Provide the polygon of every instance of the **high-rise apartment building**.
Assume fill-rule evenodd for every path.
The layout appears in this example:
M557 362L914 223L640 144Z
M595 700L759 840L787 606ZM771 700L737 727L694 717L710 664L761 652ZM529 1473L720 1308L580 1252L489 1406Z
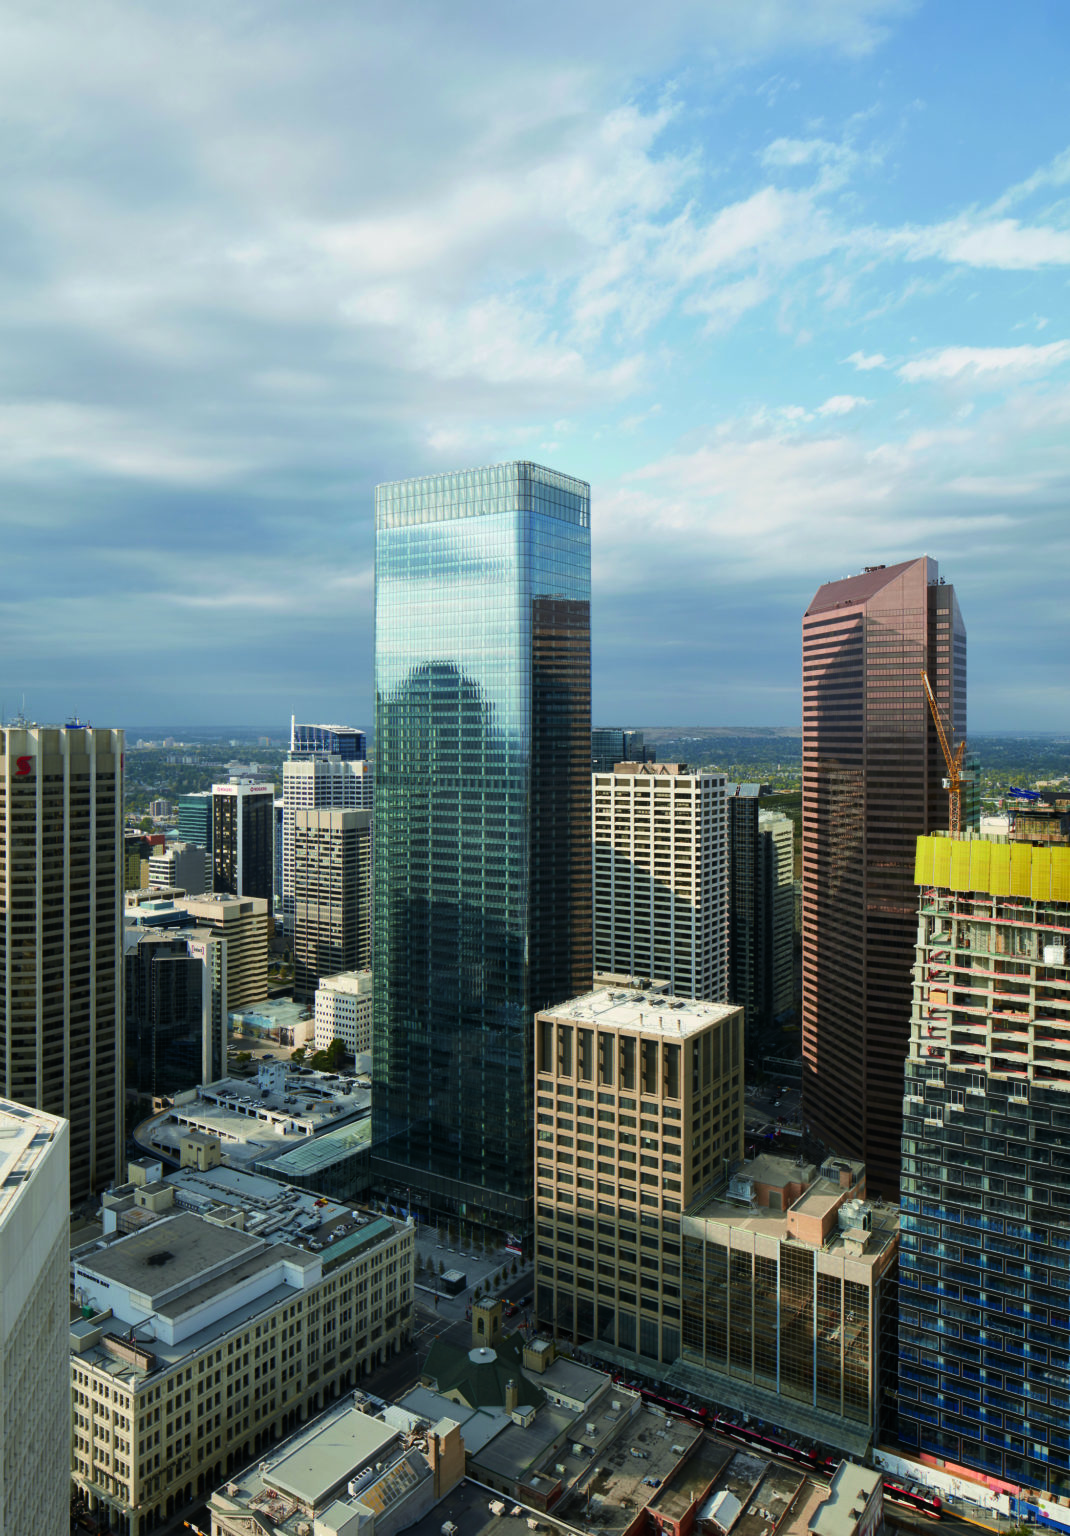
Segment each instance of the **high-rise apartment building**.
M1066 1499L1070 1494L1070 960L1070 847L1049 844L1058 829L1055 818L1035 828L1040 844L967 835L918 838L916 876L920 896L903 1116L900 1302L899 1439L918 1453L1007 1483Z
M371 812L367 810L299 809L294 814L294 998L312 1000L321 978L343 971L367 970L371 961L371 871L372 855Z
M594 954L595 973L660 979L678 996L724 1001L728 994L728 883L726 781L724 774L690 771L686 764L620 762L612 774L592 774Z
M122 731L105 729L14 726L0 731L0 856L3 862L4 911L0 917L0 1091L9 1098L69 1121L71 1198L78 1199L116 1178L123 1141L122 978Z
M910 977L916 922L913 874L915 836L949 825L946 769L920 675L927 670L954 750L966 729L966 635L953 588L940 580L936 562L924 557L827 584L818 590L803 619L803 984L804 1121L815 1140L865 1162L871 1191L893 1198L898 1188L902 1074L909 1034Z
M742 793L743 786L737 786L727 799L729 843L729 998L744 1007L748 1042L757 1042L792 1005L794 998L794 830L791 818L763 808L758 794Z
M274 785L238 779L212 786L213 812L212 850L213 864L213 890L215 894L250 897L266 900L270 913L273 902Z
M212 847L212 824L213 802L211 792L199 792L180 796L178 807L178 835L180 840L210 851Z
M376 496L376 768L373 1169L383 1186L408 1192L436 1212L513 1232L531 1230L532 1021L535 1010L588 989L592 975L590 901L590 515L587 483L533 464L520 462L380 486Z
M681 1216L695 1197L711 1187L743 1151L743 1018L739 1007L606 988L572 1000L535 1017L537 1230L536 1314L539 1325L572 1340L593 1341L611 1360L636 1355L665 1364L675 1361L681 1349Z
M69 1226L68 1125L64 1120L0 1099L0 1532L58 1536L68 1528L70 1409L67 1357L69 1333Z
M294 834L295 816L299 810L325 809L372 810L374 776L372 766L364 757L364 733L353 728L294 725L291 739L298 744L283 765L283 790L281 870L282 917L285 931L292 934L294 918Z

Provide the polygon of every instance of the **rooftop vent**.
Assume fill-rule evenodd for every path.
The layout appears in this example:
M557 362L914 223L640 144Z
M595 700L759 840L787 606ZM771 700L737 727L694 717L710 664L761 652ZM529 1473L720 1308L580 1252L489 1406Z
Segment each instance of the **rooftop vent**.
M157 1267L164 1265L172 1260L174 1256L172 1252L168 1250L162 1250L149 1255L146 1261L148 1266Z

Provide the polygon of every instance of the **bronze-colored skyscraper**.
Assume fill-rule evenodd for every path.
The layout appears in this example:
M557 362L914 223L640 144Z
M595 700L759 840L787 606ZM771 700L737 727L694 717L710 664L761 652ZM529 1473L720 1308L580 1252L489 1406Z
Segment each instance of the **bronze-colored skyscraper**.
M913 874L916 837L949 826L944 764L920 675L927 669L954 748L966 730L966 634L952 587L941 582L935 560L923 557L821 586L803 618L803 1001L804 1121L815 1138L867 1163L870 1190L894 1198L898 1191L904 1062L909 1038L911 975L917 918Z

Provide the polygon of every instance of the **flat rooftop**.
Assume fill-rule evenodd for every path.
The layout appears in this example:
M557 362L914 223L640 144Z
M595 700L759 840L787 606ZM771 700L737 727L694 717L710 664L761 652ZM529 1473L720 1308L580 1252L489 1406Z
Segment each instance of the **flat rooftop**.
M540 1010L540 1016L596 1024L602 1027L620 1028L676 1038L685 1037L739 1014L740 1007L639 991L604 988L577 997L552 1008Z
M268 1460L264 1474L266 1483L318 1509L358 1468L379 1455L399 1436L397 1429L350 1406L347 1413L316 1421L281 1450L281 1454Z
M683 1218L683 1230L693 1237L703 1237L708 1226L715 1225L809 1247L788 1231L789 1212L820 1219L844 1199L862 1199L871 1221L869 1230L860 1232L856 1223L851 1225L852 1260L870 1266L882 1263L889 1247L898 1239L899 1209L878 1199L869 1200L857 1193L865 1164L835 1160L851 1170L852 1184L845 1188L837 1180L817 1173L813 1164L764 1153L741 1166L732 1177L734 1185L750 1178L754 1184L784 1190L789 1184L809 1184L788 1209L774 1209L729 1196L725 1186L695 1201ZM823 1251L846 1253L847 1232L836 1222L822 1246ZM852 1251L862 1241L865 1245L861 1254Z
M223 1079L176 1096L173 1105L140 1124L137 1135L141 1145L178 1162L182 1135L189 1129L219 1136L223 1158L233 1165L247 1167L258 1161L273 1158L332 1128L358 1123L370 1116L371 1093L352 1076L289 1069L280 1088L269 1087L257 1077ZM265 1064L277 1069L280 1063Z
M265 1153L262 1160L272 1174L278 1169L278 1176L312 1176L347 1158L369 1149L371 1144L371 1115L362 1120L329 1129L281 1152L267 1164L270 1153Z
M395 1412L396 1424L388 1423L348 1401L325 1412L273 1451L236 1474L212 1494L210 1508L233 1519L252 1523L252 1529L277 1532L282 1536L307 1536L313 1527L332 1530L366 1518L369 1510L376 1519L390 1519L405 1500L432 1481L425 1434L416 1426L414 1439L405 1444L409 1416ZM357 1493L349 1492L349 1482L360 1479Z
M738 1170L737 1177L748 1177L768 1187L782 1189L793 1183L808 1182L816 1176L817 1168L814 1163L772 1153L764 1152L747 1162Z
M818 1536L851 1536L865 1507L875 1488L882 1481L881 1472L845 1461L836 1471L827 1498L815 1512L808 1528Z
M593 1478L585 1480L554 1507L562 1518L582 1528L589 1527L617 1536L633 1524L638 1510L650 1504L704 1438L697 1424L683 1419L667 1419L664 1413L646 1405L624 1423L621 1434L592 1456L596 1469ZM567 1445L557 1458L566 1468L564 1480L573 1481L578 1473L591 1465L590 1459L575 1458Z
M604 1372L581 1364L564 1356L558 1356L542 1373L525 1373L548 1394L558 1393L564 1398L585 1405L607 1387L608 1378Z
M185 1211L199 1216L218 1215L221 1207L244 1211L244 1235L262 1238L273 1244L284 1243L321 1253L325 1263L400 1229L405 1224L293 1186L270 1176L224 1165L205 1170L189 1167L167 1174L164 1179L140 1188L129 1183L105 1195L106 1206L116 1210L116 1226L120 1234ZM138 1193L167 1191L173 1191L174 1204L153 1210L137 1203Z
M699 1202L683 1217L682 1228L687 1235L703 1238L707 1224L755 1234L809 1248L813 1247L788 1232L787 1212L762 1208L752 1209L736 1201L727 1201L722 1192ZM890 1245L897 1241L899 1229L899 1208L887 1205L875 1206L871 1206L872 1220L864 1252L850 1255L852 1262L872 1266L882 1262ZM848 1234L837 1226L832 1229L820 1251L846 1253L845 1239Z
M17 1199L59 1130L66 1123L62 1119L5 1099L0 1099L0 1225L6 1212Z
M541 1531L572 1536L577 1528L558 1517L517 1503L512 1499L470 1481L466 1478L434 1506L428 1514L407 1529L406 1536L441 1536L443 1524L452 1523L463 1536L533 1536L528 1520L536 1520ZM591 1522L585 1522L585 1529L591 1529Z
M338 973L320 978L318 990L356 996L369 996L371 991L373 974L371 970Z
M236 1229L209 1224L191 1212L182 1212L78 1257L74 1261L75 1271L85 1271L145 1296L151 1311L160 1311L169 1296L197 1283L204 1275L264 1251L263 1240Z
M655 1492L650 1505L651 1510L675 1522L680 1521L689 1509L715 1482L732 1457L731 1445L703 1436L693 1452L675 1474Z
M310 1009L306 1003L286 998L259 1001L243 1009L228 1012L228 1024L232 1036L262 1035L267 1036L283 1027L291 1028L310 1019Z
M163 1184L174 1189L177 1206L202 1214L221 1204L246 1211L245 1232L275 1240L327 1244L337 1240L354 1228L370 1221L371 1217L336 1201L298 1190L276 1179L241 1169L224 1165L203 1171L190 1167L166 1175Z

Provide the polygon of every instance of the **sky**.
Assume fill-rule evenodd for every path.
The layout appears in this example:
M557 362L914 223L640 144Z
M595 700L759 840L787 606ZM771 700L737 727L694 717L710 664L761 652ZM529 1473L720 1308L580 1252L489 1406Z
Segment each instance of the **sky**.
M133 0L0 0L0 657L0 708L42 718L250 725L300 716L372 724L373 485L383 480L520 458L551 465L592 482L594 723L741 725L799 723L800 615L821 582L927 553L956 587L969 634L970 726L976 730L1068 730L1066 612L1070 551L1070 11L1063 0L915 0L405 0L233 0L165 6Z

